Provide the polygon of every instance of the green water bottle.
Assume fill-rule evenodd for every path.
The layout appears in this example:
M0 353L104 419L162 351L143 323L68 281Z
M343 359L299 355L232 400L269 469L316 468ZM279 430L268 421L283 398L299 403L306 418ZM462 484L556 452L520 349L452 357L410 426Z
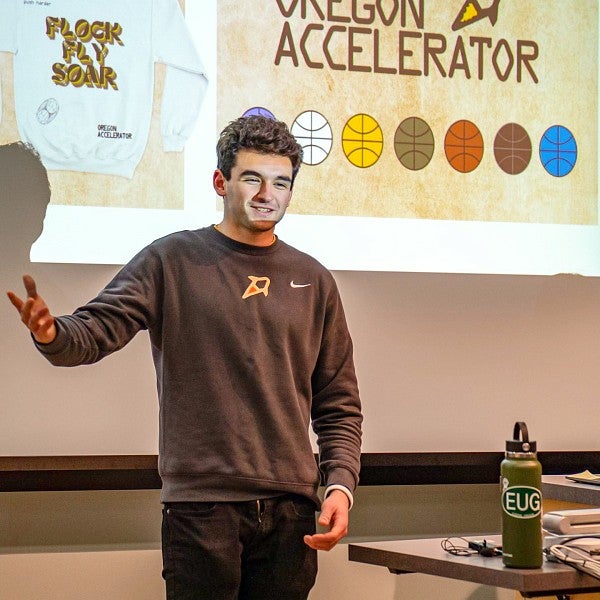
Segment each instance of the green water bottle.
M542 469L536 454L536 441L530 441L526 423L517 421L514 427L513 440L506 440L506 453L501 465L502 519L502 553L504 566L519 568L540 568L543 562L541 517L542 509L541 479Z

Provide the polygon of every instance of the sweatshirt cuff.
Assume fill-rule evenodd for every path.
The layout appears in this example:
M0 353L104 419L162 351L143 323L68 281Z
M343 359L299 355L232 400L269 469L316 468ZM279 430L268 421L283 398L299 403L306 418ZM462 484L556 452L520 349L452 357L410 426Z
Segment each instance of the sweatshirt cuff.
M358 483L358 475L348 468L340 466L327 470L325 478L323 482L324 487L327 488L331 485L335 484L344 486L346 488L353 494Z
M338 484L333 484L328 486L327 485L324 495L325 500L329 495L329 494L335 490L341 491L347 496L349 503L349 511L353 505L353 495L351 491L345 486Z
M59 354L65 350L68 346L69 340L64 331L59 324L58 318L55 318L55 325L57 334L55 338L52 342L46 344L38 342L34 337L32 333L30 333L31 338L35 346L40 353L46 356L51 356L55 354Z

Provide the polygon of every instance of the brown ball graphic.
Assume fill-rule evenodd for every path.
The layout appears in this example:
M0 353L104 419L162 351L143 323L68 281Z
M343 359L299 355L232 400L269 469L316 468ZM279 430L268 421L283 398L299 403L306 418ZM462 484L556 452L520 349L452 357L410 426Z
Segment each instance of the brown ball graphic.
M530 138L527 132L521 125L514 123L507 123L498 132L494 141L494 156L499 167L506 173L510 175L516 175L522 173L528 166L532 156L532 146Z
M459 120L450 126L445 136L444 147L446 157L450 165L456 170L462 173L469 173L476 169L482 160L484 149L483 139L479 129L476 125L467 120Z

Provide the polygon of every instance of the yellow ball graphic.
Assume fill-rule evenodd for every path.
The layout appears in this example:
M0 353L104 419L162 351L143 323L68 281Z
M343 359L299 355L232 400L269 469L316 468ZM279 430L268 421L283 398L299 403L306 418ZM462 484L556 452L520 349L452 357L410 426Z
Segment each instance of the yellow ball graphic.
M375 164L381 155L383 148L383 133L377 121L372 117L366 114L361 113L353 116L349 119L344 127L342 134L342 146L345 155L353 165L362 168L368 168Z

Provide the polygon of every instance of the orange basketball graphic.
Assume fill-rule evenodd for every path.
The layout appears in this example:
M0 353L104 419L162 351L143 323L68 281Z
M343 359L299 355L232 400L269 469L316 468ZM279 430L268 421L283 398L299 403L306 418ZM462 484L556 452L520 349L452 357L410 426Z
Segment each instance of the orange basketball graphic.
M352 164L361 168L365 168L370 167L375 164L381 155L383 147L383 133L377 121L367 114L358 114L351 117L347 122L342 133L342 146L345 155Z
M478 127L468 120L460 120L451 125L446 134L444 144L444 148L447 160L452 167L459 172L464 173L469 173L476 169L482 160L484 149L483 139L480 131Z

